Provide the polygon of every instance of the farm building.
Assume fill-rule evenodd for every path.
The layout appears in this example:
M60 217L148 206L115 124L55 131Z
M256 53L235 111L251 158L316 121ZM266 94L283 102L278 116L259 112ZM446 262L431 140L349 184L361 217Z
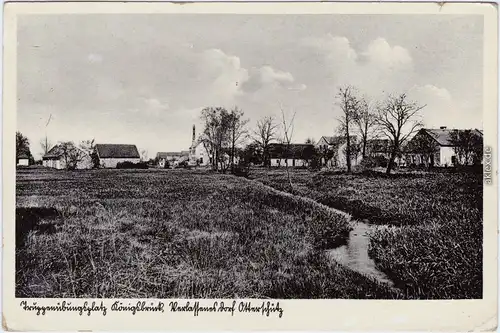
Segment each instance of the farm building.
M316 144L316 150L322 155L321 160L321 165L329 167L345 167L347 163L346 158L346 148L347 146L345 136L322 136ZM356 136L350 136L351 150L351 165L353 166L359 164L361 160L361 155L360 146Z
M27 153L23 152L17 156L17 166L28 166L29 164L29 157Z
M171 164L175 162L179 163L188 159L189 157L189 151L183 151L179 152L158 152L156 156L157 162L159 167L164 168L167 161Z
M270 166L275 167L282 167L286 166L293 167L304 167L308 166L314 154L314 144L291 144L288 146L285 144L271 143L269 146Z
M116 168L118 163L126 162L139 163L140 161L140 155L136 146L131 144L96 144L95 147L97 155L99 159L100 166L106 168Z
M423 164L437 166L452 166L458 163L463 164L472 164L471 160L465 162L464 157L458 157L455 152L456 144L453 139L453 133L462 134L467 131L463 129L451 129L443 126L438 129L421 128L417 133L409 142L405 150L405 155L406 163L418 165ZM483 133L479 129L470 130L470 134L477 138L479 145L482 146ZM472 155L467 158L471 159Z
M80 148L70 144L59 143L50 149L42 158L42 162L43 166L51 168L60 169L90 169L93 165L91 156L87 152Z

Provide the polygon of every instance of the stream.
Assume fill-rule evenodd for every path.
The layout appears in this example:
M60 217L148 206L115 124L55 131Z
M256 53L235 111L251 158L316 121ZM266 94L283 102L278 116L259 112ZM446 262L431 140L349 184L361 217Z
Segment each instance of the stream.
M347 245L340 246L334 249L327 250L328 257L340 264L352 270L372 278L378 282L393 287L393 282L382 272L377 269L374 261L370 258L368 254L369 238L367 234L371 227L367 224L362 222L355 222L354 229L350 232Z

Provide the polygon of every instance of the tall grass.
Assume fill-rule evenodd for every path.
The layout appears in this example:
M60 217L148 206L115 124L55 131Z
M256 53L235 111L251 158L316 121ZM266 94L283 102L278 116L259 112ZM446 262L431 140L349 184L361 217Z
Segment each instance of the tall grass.
M23 230L16 248L16 297L156 297L219 298L224 297L271 298L392 298L400 296L389 289L329 261L321 250L334 244L344 242L350 228L346 217L312 201L281 194L264 186L231 176L184 170L100 170L75 172L38 170L18 170L16 191L17 223L35 219L32 227ZM58 214L26 217L26 213L42 207L56 209Z
M405 298L440 299L482 298L483 194L481 174L463 173L434 173L404 174L388 176L377 173L344 174L340 173L316 173L305 171L297 171L293 176L296 183L296 192L329 206L349 212L354 218L380 225L370 236L370 255L375 261L380 270L386 273L403 292ZM280 170L254 170L253 177L258 181L286 191L284 172Z

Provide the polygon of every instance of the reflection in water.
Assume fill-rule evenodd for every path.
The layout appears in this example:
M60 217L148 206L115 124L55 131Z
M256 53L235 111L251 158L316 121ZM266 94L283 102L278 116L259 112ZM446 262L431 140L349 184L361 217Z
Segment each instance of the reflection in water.
M350 233L348 243L349 244L333 249L327 251L328 256L340 264L352 270L373 278L379 282L393 286L393 282L389 280L385 274L377 269L375 263L368 255L369 238L367 234L370 228L370 226L364 223L356 222L354 228Z

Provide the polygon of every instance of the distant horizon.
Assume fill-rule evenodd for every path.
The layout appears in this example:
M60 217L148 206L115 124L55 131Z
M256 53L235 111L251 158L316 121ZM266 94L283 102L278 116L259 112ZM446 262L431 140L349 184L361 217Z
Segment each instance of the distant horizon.
M95 139L96 143L133 144L153 158L160 152L187 150L191 144L192 126L196 125L197 136L204 130L199 115L202 108L211 106L240 107L250 121L249 128L253 129L257 120L270 114L280 121L279 103L283 103L287 114L297 112L293 142L302 143L308 138L334 135L340 113L334 98L339 85L352 84L371 99L382 100L385 95L407 92L410 99L427 106L421 111L426 128L482 129L483 91L483 16L465 15L279 15L238 15L196 14L72 15L20 15L18 22L18 81L17 130L29 138L32 155L37 159L41 158L42 149L39 143L46 135L51 143Z

